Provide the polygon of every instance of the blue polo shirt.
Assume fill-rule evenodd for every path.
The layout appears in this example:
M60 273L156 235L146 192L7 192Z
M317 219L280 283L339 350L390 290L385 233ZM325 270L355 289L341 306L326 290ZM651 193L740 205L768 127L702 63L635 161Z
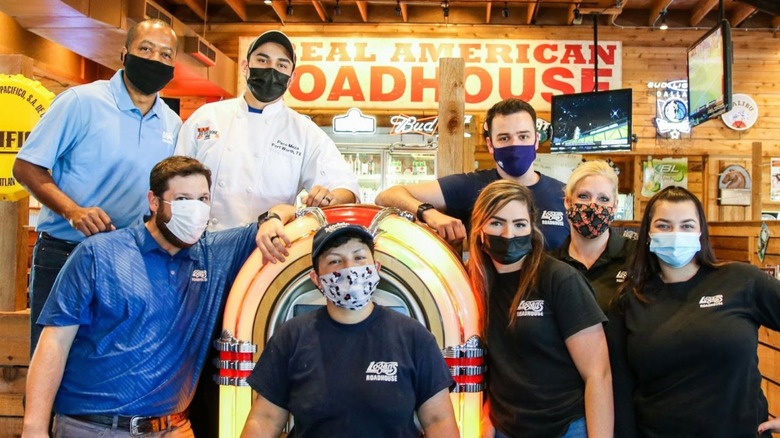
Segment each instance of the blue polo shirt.
M58 96L36 126L19 152L17 158L51 170L54 181L61 190L82 207L98 206L107 213L117 228L123 228L142 222L142 218L148 211L147 193L149 189L149 174L155 164L173 153L181 123L180 118L158 97L150 111L144 116L133 103L123 82L121 69L108 81L103 80L68 89ZM56 238L73 241L82 241L86 236L71 227L65 219L44 206L40 213L37 230L48 233Z
M63 268L37 322L41 326L79 326L67 359L63 377L55 400L54 411L67 415L104 413L124 415L163 416L184 410L190 403L211 342L210 337L229 288L242 265L254 249L257 226L253 225L205 234L195 245L172 256L160 247L143 225L91 237L76 248Z

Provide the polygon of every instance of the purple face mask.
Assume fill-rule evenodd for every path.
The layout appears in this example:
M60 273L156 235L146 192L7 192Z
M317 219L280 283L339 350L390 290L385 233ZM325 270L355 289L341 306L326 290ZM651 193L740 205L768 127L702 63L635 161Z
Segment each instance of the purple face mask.
M498 166L502 169L509 175L513 177L519 177L525 174L531 166L536 157L536 149L534 143L529 145L514 145L497 148L494 148L493 156Z

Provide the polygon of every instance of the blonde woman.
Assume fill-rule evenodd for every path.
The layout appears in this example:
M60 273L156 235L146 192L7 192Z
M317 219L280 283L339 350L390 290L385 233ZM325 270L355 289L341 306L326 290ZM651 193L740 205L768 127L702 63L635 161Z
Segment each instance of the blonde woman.
M613 437L613 411L611 375L603 324L606 319L596 302L590 285L575 269L545 254L543 237L536 220L536 213L531 192L525 187L509 180L501 180L489 184L478 197L471 217L472 231L470 238L472 253L468 266L474 290L483 297L485 305L484 330L488 347L488 386L489 416L497 438L508 437ZM488 427L487 436L491 436L492 428Z
M621 283L625 281L628 263L636 248L636 241L625 238L609 229L617 207L618 191L618 176L608 163L602 160L594 160L582 163L574 171L566 184L564 202L571 229L570 236L559 249L550 254L554 257L567 263L583 273L594 288L599 306L606 312Z

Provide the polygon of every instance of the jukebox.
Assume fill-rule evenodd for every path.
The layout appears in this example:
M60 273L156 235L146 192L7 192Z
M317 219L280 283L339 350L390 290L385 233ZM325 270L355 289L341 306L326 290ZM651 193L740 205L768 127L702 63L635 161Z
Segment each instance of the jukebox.
M220 438L239 437L255 397L245 380L251 372L268 339L283 322L297 315L325 305L325 298L310 280L308 274L311 269L311 240L317 229L325 224L342 221L366 226L375 236L375 259L381 262L380 282L373 297L374 302L402 313L420 322L434 334L456 382L451 398L462 437L479 437L484 370L484 359L479 336L480 324L480 310L478 301L472 293L466 272L460 259L442 239L429 229L414 223L411 214L394 209L363 205L304 209L296 220L286 225L285 230L292 242L287 259L284 263L262 265L262 256L258 250L249 258L236 279L226 302L222 337L214 343L219 352L217 380L220 386L219 415Z

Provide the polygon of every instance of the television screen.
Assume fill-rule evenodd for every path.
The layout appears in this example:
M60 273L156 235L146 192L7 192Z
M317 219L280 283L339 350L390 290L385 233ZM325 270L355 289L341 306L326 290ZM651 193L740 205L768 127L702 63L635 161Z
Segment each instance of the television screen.
M631 150L632 134L631 126L632 108L632 89L621 89L616 90L552 96L552 130L551 153L593 153Z
M688 108L690 125L695 126L720 115L730 110L732 97L731 64L731 47L730 28L728 20L723 20L689 48L687 52L688 87Z

